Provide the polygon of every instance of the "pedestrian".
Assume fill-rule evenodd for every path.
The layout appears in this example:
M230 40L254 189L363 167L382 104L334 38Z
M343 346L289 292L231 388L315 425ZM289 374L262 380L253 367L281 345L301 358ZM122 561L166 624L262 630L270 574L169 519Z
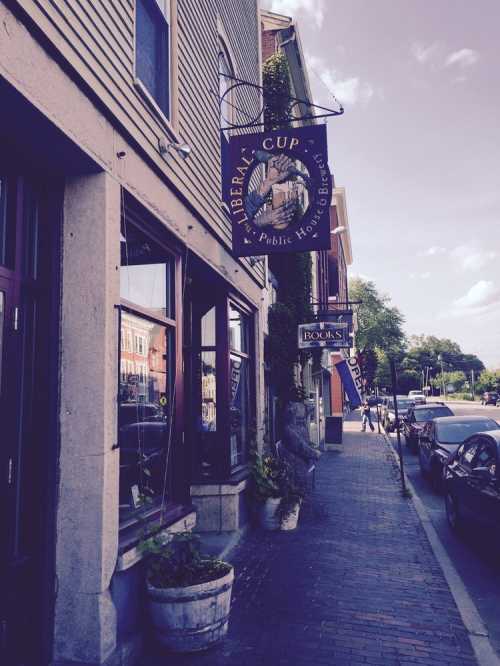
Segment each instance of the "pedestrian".
M365 400L362 406L361 413L362 411L362 426L361 431L364 432L366 431L366 424L368 423L372 432L374 431L374 427L371 418L371 410L369 405L367 401Z

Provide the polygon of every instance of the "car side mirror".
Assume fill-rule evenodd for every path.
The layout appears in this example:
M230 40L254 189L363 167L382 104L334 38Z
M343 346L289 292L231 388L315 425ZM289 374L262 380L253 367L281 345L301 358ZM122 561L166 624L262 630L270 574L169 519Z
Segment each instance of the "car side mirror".
M489 467L484 467L481 466L473 468L472 472L472 476L477 479L486 481L491 479L492 477Z

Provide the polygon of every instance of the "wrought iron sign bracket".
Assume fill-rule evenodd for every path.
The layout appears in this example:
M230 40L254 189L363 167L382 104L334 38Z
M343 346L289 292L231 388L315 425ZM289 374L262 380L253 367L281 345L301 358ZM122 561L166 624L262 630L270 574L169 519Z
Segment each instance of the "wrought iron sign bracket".
M221 112L220 116L223 124L220 128L222 132L252 128L264 127L265 95L263 86L237 78L227 74L219 73L219 77L228 80L230 84L222 95L218 95L219 103ZM310 101L290 96L286 96L290 105L291 117L283 119L282 124L292 126L295 123L343 115L344 111L343 107L333 95L338 108L332 109L315 104ZM254 100L256 111L250 112L243 110L238 103L238 99ZM231 109L231 118L226 118L223 112L225 108ZM301 111L301 106L309 110L305 113ZM241 121L243 116L246 121L238 122L238 114ZM268 95L276 99L277 95Z

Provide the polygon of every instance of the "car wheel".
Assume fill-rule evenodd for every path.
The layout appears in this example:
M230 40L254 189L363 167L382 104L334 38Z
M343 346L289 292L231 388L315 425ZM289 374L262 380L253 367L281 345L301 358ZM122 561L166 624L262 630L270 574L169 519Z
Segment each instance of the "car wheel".
M445 497L445 505L447 521L451 529L457 532L462 528L462 519L457 501L448 490Z

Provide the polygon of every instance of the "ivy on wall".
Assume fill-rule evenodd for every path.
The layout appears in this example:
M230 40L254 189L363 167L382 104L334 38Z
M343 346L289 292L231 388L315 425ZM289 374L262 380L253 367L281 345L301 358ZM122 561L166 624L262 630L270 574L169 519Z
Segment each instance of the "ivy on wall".
M308 355L303 353L299 354L297 342L297 326L309 320L311 314L310 297L311 299L312 266L311 253L284 253L270 256L269 261L270 268L278 282L277 301L269 310L269 335L267 343L267 358L271 371L271 376L281 407L290 399L299 399L303 397L302 387L296 387L294 372L296 364L300 361L304 362ZM274 130L288 127L291 116L291 94L289 66L285 55L279 52L270 56L263 65L264 111L265 130Z
M263 64L263 72L264 122L265 130L269 130L278 129L282 127L288 127L289 121L291 117L291 103L290 98L291 94L289 66L286 57L281 51L270 56Z

